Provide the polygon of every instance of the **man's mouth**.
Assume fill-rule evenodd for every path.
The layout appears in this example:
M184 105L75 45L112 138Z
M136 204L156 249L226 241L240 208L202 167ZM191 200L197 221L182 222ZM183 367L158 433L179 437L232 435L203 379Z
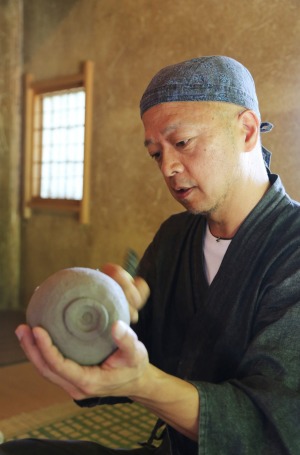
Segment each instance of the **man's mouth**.
M178 199L183 199L189 195L192 192L193 188L194 187L184 187L180 188L175 188L173 189L174 193Z

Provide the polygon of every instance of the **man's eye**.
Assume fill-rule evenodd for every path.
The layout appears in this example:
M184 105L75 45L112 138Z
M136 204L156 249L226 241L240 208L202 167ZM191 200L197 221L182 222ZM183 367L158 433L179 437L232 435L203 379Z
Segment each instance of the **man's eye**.
M155 153L150 153L150 156L153 160L158 161L159 161L159 160L161 156L161 152L157 152Z
M176 142L176 147L177 147L181 148L186 146L190 140L191 139L186 139L184 140L183 140Z

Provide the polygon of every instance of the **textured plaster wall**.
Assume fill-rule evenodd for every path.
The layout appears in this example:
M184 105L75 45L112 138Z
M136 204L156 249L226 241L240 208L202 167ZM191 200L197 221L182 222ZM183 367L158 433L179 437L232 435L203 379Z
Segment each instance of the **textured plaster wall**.
M20 254L20 227L19 204L19 174L20 152L20 85L21 63L22 5L19 0L6 1L0 0L0 7L0 127L0 297L0 308L14 307L18 306L19 286Z
M291 196L300 199L299 179L300 175L300 161L298 149L300 132L298 125L300 118L300 66L299 51L300 29L300 3L296 0L251 0L228 0L224 2L216 0L53 0L24 0L24 70L33 73L36 80L76 72L80 61L91 58L95 63L94 106L92 143L91 210L91 223L87 226L80 225L72 216L53 214L39 214L22 223L21 300L25 304L36 285L51 273L63 267L76 266L99 267L107 261L122 262L127 247L131 247L141 254L162 221L170 214L181 209L170 197L154 164L147 156L143 146L143 132L138 110L139 99L151 76L163 66L199 55L224 54L234 57L246 65L255 77L263 119L272 121L277 127L264 140L265 146L273 150L272 169L281 175Z

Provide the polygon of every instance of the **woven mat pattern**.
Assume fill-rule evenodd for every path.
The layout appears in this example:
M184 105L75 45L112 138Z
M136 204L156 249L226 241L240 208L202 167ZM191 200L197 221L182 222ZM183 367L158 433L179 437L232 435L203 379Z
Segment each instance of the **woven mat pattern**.
M132 448L139 447L138 443L147 440L156 421L156 417L150 413L144 408L136 403L132 404L106 405L85 409L79 408L71 402L66 404L53 406L31 413L25 413L9 419L0 421L0 430L4 435L5 440L28 438L83 440L95 441L111 448Z

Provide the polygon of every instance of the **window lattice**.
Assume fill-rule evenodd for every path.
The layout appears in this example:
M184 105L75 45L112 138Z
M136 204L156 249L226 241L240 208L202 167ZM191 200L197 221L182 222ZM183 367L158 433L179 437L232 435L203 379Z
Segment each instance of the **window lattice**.
M84 154L85 103L85 92L83 88L62 91L58 93L44 94L39 96L36 102L34 120L33 186L33 195L47 199L62 199L81 200L83 192Z

